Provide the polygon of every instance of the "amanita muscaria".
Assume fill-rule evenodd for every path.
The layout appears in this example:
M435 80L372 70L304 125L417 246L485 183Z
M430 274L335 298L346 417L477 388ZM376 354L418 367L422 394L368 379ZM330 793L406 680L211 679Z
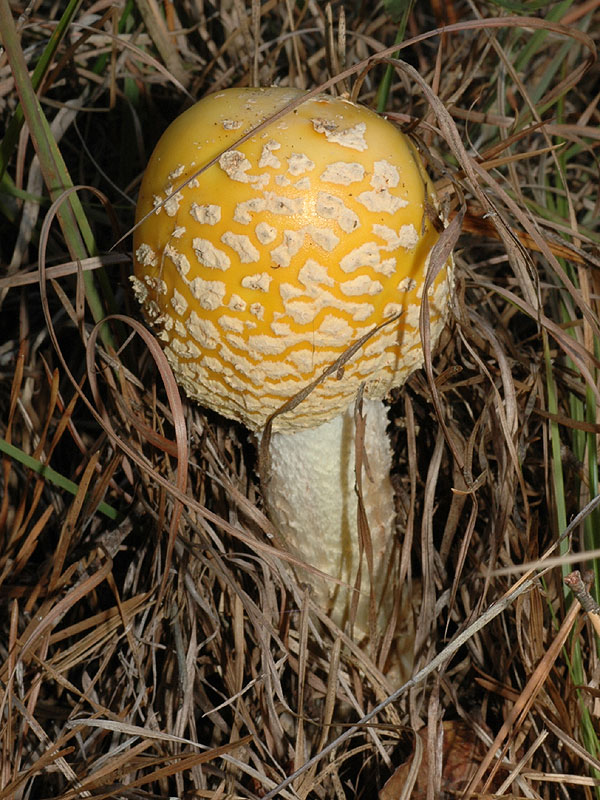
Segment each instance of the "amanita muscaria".
M347 623L359 557L354 441L354 404L360 387L364 387L365 451L369 469L362 474L362 489L373 552L373 585L365 560L354 633L359 640L368 634L369 592L374 593L382 631L391 603L390 555L394 537L394 503L390 478L391 452L386 432L387 418L382 399L424 362L418 317L429 255L439 236L430 217L437 201L413 145L396 127L366 108L342 98L315 95L237 145L239 139L304 94L291 88L228 89L203 99L176 119L162 136L148 164L139 195L134 243L134 291L163 346L176 377L188 396L261 434L269 417L334 363L350 346L389 319L346 363L319 385L291 411L274 417L266 498L270 516L293 554L339 581L328 581L306 572L315 600L340 625ZM452 284L451 261L439 273L429 291L431 344L435 344L446 320ZM218 155L217 163L193 177Z

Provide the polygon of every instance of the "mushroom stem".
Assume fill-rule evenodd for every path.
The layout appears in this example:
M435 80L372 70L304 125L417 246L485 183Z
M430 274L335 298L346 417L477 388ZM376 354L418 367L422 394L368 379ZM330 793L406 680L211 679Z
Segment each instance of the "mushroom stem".
M364 399L363 403L364 431L361 483L361 492L369 534L361 553L359 536L355 446L356 428L353 408L317 427L292 433L274 432L270 445L270 477L265 488L265 498L271 518L290 550L305 562L343 583L324 580L307 570L300 577L311 585L313 599L339 627L343 627L349 622L357 574L361 569L361 579L354 625L354 638L360 642L370 636L371 591L377 631L383 633L393 605L393 564L395 510L393 489L390 478L391 449L386 430L388 423L387 410L381 401ZM368 558L366 548L370 548L372 559Z

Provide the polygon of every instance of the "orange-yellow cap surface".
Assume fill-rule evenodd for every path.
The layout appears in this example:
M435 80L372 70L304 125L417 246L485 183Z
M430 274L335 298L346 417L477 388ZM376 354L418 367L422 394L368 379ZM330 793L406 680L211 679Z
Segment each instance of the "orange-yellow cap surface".
M149 162L140 191L136 219L146 218L134 232L134 289L146 315L162 342L178 381L193 399L259 431L271 414L324 371L356 340L399 311L403 315L370 339L338 373L317 387L295 410L276 418L275 429L289 431L322 423L348 408L363 381L367 397L382 398L423 362L418 325L423 281L429 254L438 237L425 209L425 201L433 202L429 183L407 138L391 124L365 108L342 99L321 95L308 100L237 147L238 139L303 93L292 88L232 89L206 97L176 119L162 136ZM444 325L451 287L450 263L439 275L429 297L433 343ZM222 152L216 164L195 178L193 174Z

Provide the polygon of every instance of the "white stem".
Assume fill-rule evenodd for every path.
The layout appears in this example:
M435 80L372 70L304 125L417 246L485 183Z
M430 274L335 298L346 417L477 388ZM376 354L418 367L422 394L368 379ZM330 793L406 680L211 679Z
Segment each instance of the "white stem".
M318 427L293 433L274 433L271 442L271 476L266 488L266 499L271 517L290 550L305 562L352 587L355 583L359 562L359 536L357 522L357 499L355 469L355 430L354 411L351 407L346 413ZM394 494L390 478L391 450L386 428L388 424L386 409L381 401L365 400L362 406L366 424L363 451L365 455L362 476L362 495L369 527L373 554L373 584L379 632L383 632L393 604L392 590L394 574L391 556L394 545ZM339 626L344 626L349 617L352 590L307 572L300 577L311 585L313 598ZM368 636L370 583L366 557L363 553L360 596L354 631L358 642Z

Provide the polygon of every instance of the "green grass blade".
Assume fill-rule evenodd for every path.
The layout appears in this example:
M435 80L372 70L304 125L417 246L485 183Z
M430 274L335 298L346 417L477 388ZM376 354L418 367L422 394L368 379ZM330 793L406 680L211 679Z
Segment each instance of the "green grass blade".
M46 74L54 56L76 12L81 4L82 0L70 0L51 36L37 64L31 77L31 82L34 92L38 90ZM16 146L21 128L25 119L22 105L20 103L7 127L4 137L0 144L0 179L4 176L7 166Z
M567 516L562 463L561 446L559 425L553 421L549 422L552 457L552 483L554 491L555 510L557 531L560 535L567 527ZM559 410L548 339L546 331L542 330L546 371L546 385L548 401L548 410L552 415L557 415ZM563 555L567 553L569 545L568 541L564 540L560 543L560 554ZM571 570L567 565L563 565L563 578ZM568 591L565 586L565 596Z
M30 78L8 1L0 0L0 27L7 56L13 73L23 112L39 161L45 184L52 200L56 200L64 190L73 185L61 154L40 104ZM98 254L92 232L80 201L76 194L72 194L58 209L57 216L73 261ZM105 316L102 302L96 290L93 275L84 272L83 279L86 296L94 321L99 322ZM105 346L113 346L112 337L107 326L103 326L103 339Z
M0 451L22 464L33 471L42 478L50 482L75 496L79 490L79 486L74 482L64 476L47 465L43 464L38 460L25 453L17 447L7 442L0 436ZM115 508L103 501L98 506L98 511L110 519L115 520L119 519L119 513Z
M404 39L407 24L414 0L388 0L384 3L386 11L390 16L394 22L397 22L398 28L395 39L395 44L400 44ZM386 108L394 72L393 66L388 64L381 84L377 94L377 102L376 107L378 112L382 113Z
M539 52L548 36L548 32L542 29L538 29L533 33L525 46L521 51L515 61L514 66L517 71L523 69L535 55ZM574 0L563 0L563 2L557 4L554 8L550 8L545 18L550 22L559 22L572 5Z

